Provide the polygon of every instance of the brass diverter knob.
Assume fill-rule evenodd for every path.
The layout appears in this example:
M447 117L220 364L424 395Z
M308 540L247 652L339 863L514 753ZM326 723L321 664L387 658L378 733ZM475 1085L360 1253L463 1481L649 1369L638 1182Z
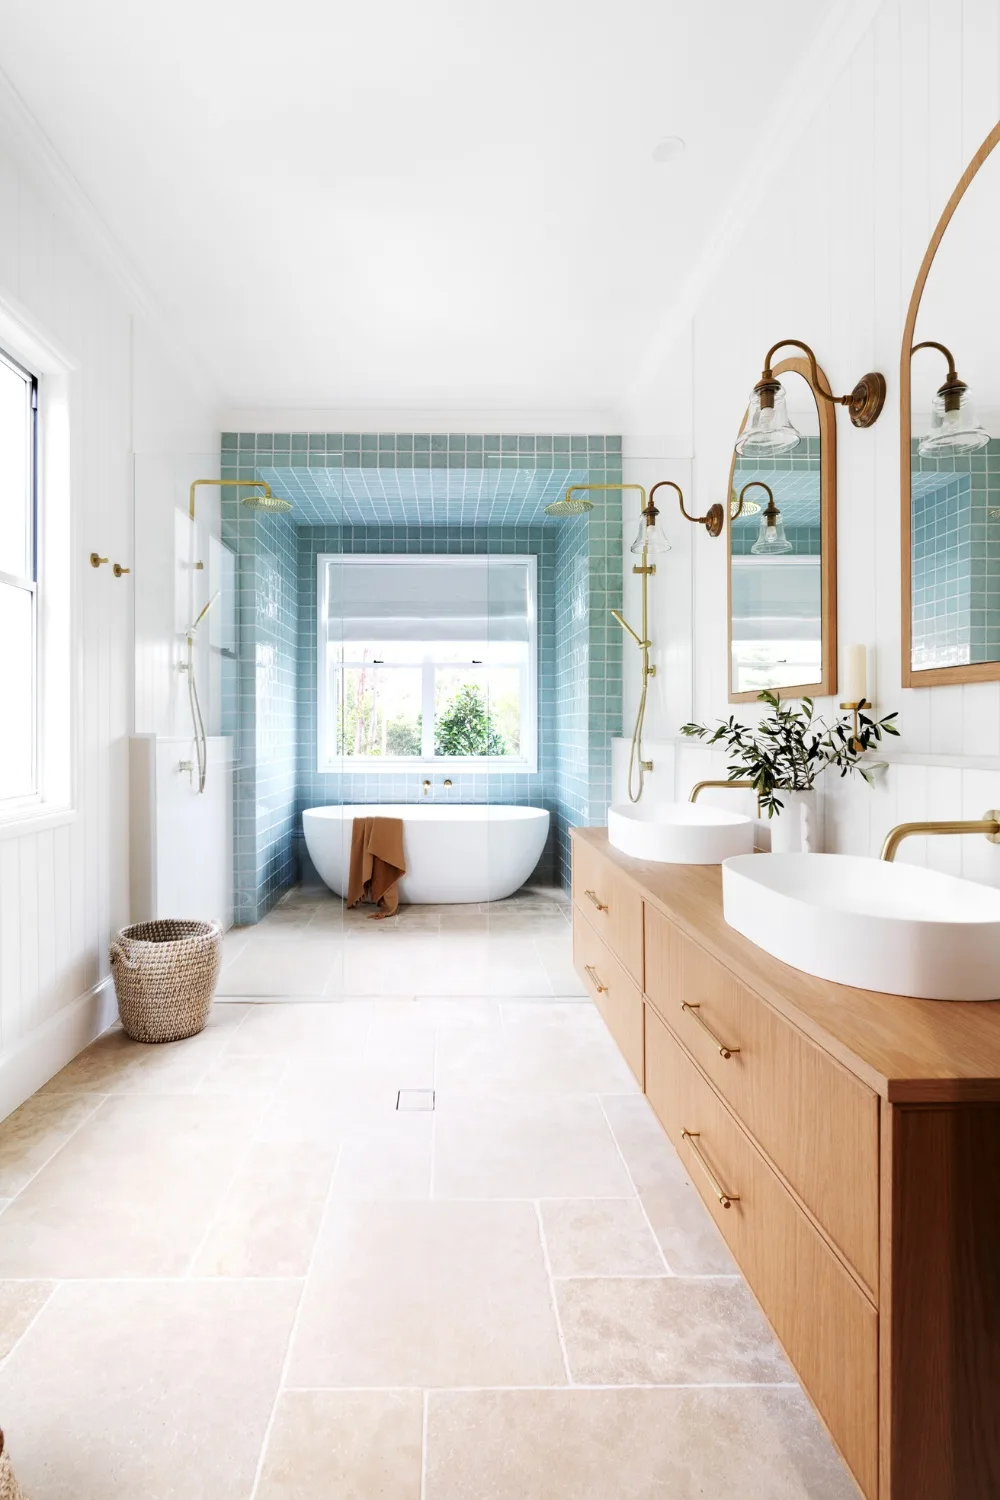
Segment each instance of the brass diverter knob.
M117 562L115 562L112 569L114 577L119 578L130 573L130 569L121 565Z
M108 563L109 559L106 557L102 557L96 552L91 552L89 560L92 568L97 569L102 565Z

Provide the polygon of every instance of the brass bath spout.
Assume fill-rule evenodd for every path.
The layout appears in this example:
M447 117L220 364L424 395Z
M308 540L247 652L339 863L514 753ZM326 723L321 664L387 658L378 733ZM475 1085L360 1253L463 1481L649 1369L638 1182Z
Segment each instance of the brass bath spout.
M909 837L917 835L944 835L983 834L991 843L1000 843L1000 810L992 809L986 812L981 820L912 822L899 825L891 829L884 842L880 858L884 861L892 862L901 842Z

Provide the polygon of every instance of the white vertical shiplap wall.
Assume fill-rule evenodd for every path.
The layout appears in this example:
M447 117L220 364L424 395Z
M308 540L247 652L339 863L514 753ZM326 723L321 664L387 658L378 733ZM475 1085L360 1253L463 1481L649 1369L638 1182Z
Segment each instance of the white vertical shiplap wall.
M0 294L19 303L55 345L66 350L76 366L70 378L74 733L74 816L38 832L0 830L0 1083L8 1064L27 1059L21 1076L36 1087L46 1054L52 1057L86 1041L101 1008L91 997L106 974L110 933L128 920L128 740L133 717L132 578L115 580L109 566L94 571L87 560L91 549L128 565L132 555L131 445L157 450L172 442L207 448L218 425L203 399L191 394L145 324L135 316L125 291L63 214L51 184L36 179L15 141L0 140ZM9 1090L0 1087L0 1113L16 1101L13 1078ZM45 1035L55 1038L47 1051L32 1047Z
M835 391L847 390L866 369L881 369L889 384L886 407L875 428L859 432L838 412L839 631L842 663L848 643L868 644L877 709L899 708L902 739L891 746L892 765L874 792L856 781L826 783L826 836L829 849L874 855L892 823L920 817L977 816L1000 803L1000 683L902 691L900 684L900 512L898 374L903 321L915 276L934 225L969 159L1000 115L1000 9L995 0L882 0L862 41L802 134L787 120L792 146L783 170L709 289L694 319L692 362L694 501L698 514L726 495L733 440L766 348L784 335L812 343ZM726 547L701 533L693 544L694 713L701 720L727 715ZM899 856L1000 884L1000 850L981 840L909 840ZM722 760L686 741L677 748L676 792L681 796L702 775L724 774Z

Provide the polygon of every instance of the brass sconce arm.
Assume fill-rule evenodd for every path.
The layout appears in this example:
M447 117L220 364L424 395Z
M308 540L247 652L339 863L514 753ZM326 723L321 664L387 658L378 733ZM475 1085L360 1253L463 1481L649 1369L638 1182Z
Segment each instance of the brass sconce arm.
M731 511L731 520L735 521L742 514L744 499L747 491L755 487L760 487L766 492L769 498L769 507L774 507L775 503L772 490L764 481L750 480L740 491L737 508ZM749 514L755 514L752 510Z
M720 536L724 522L724 510L722 505L717 503L712 505L703 517L692 516L686 509L682 490L674 481L665 480L655 483L649 493L649 506L653 505L653 497L658 489L665 486L671 488L676 492L682 516L691 523L704 525L710 536L714 538Z
M945 383L939 388L938 393L943 399L946 411L958 410L962 394L968 389L967 384L958 376L953 355L949 349L941 343L933 340L925 340L911 347L911 356L922 349L932 348L943 354L947 361L948 369Z
M759 393L762 407L772 406L775 392L780 388L771 366L772 357L780 348L791 347L799 348L806 356L811 370L811 383L814 391L828 402L847 406L853 425L863 428L873 425L880 414L885 401L886 385L884 376L877 372L867 372L849 394L836 396L821 383L816 357L811 347L798 339L782 339L771 346L766 355L761 380L754 389Z

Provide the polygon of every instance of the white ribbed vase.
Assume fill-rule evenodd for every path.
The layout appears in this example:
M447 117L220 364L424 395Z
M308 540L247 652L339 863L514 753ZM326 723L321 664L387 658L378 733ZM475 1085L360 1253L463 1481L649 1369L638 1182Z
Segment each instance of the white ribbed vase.
M817 790L791 791L778 789L777 796L783 805L781 811L766 821L766 826L771 830L771 853L822 853L822 812Z

